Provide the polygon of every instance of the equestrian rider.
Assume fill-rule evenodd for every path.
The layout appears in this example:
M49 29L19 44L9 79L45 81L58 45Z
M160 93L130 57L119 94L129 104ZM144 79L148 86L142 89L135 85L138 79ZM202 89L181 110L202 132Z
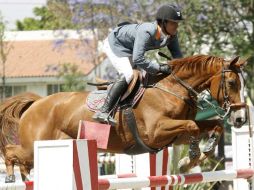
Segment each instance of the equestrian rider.
M132 66L142 69L151 74L155 74L160 73L169 75L171 72L171 67L167 64L158 64L157 62L148 60L144 56L146 51L154 49L158 49L162 47L167 46L173 58L181 58L182 54L179 46L177 34L178 22L183 20L181 12L177 6L171 5L163 5L158 9L155 22L150 22L139 24L127 24L119 26L112 31L104 41L103 49L114 67L120 75L119 79L113 84L108 93L104 104L99 111L94 114L93 119L103 123L108 123L113 126L115 126L116 122L110 113L121 96L127 89L133 77L133 70Z

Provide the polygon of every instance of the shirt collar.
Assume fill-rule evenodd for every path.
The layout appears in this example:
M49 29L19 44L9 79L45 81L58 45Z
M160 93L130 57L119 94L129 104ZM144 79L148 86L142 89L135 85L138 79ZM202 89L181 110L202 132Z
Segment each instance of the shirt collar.
M161 33L159 35L161 40L162 37L162 39L167 38L167 39L170 38L170 35L165 34L162 29L156 21L157 25L157 32Z

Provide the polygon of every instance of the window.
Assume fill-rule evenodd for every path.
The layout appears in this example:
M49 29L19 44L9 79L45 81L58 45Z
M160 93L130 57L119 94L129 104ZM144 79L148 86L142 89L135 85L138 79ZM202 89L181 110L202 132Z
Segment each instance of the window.
M11 97L12 95L12 86L6 86L5 89L5 97Z
M5 98L7 98L21 93L26 92L27 88L26 86L5 86ZM0 90L2 94L2 87L0 87Z
M16 95L21 93L26 92L26 88L27 90L26 86L13 86L13 95Z
M59 92L63 91L62 88L62 84L51 84L47 85L47 95L49 95Z

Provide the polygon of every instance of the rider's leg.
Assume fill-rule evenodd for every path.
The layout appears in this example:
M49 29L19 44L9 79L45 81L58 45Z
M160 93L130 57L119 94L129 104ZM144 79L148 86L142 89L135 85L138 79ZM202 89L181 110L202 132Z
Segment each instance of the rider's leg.
M131 63L129 57L120 57L116 56L110 47L109 42L108 44L108 39L105 39L103 47L104 51L107 55L110 61L114 67L118 72L120 74L120 78L114 83L109 91L106 99L105 102L100 111L96 113L93 117L96 120L105 123L109 123L112 125L116 125L116 121L111 117L109 113L113 108L117 102L117 101L126 90L133 77L133 71Z
M107 123L108 123L114 126L116 125L116 121L114 119L110 114L111 111L114 107L121 96L126 90L128 86L124 76L121 76L112 86L109 91L104 104L100 110L100 111L96 113L93 117L96 120L100 122Z

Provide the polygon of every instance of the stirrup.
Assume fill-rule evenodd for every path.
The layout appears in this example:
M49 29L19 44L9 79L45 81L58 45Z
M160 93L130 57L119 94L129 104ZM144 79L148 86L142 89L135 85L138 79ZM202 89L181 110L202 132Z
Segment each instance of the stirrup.
M96 112L93 116L93 119L101 123L108 124L112 126L116 126L117 124L116 120L111 116L107 113L100 112Z

